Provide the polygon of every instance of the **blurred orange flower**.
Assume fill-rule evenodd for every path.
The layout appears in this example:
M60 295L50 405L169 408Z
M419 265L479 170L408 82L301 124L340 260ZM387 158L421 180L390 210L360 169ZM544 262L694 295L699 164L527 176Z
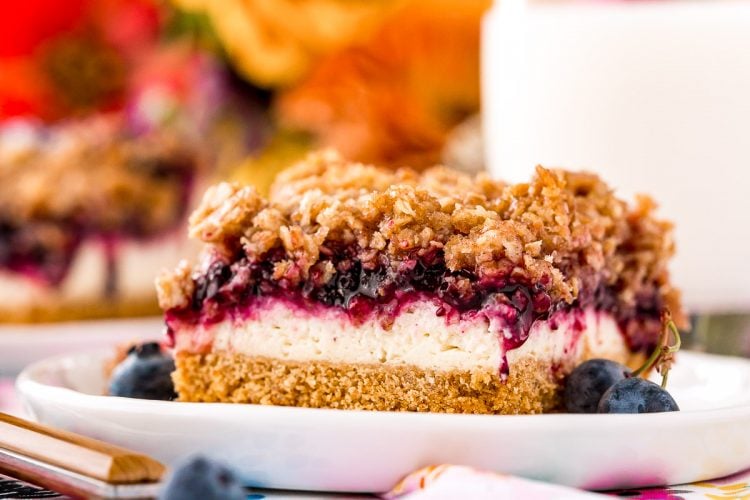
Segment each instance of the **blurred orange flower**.
M253 83L280 89L275 101L276 116L281 127L312 132L319 146L334 146L350 159L389 164L426 165L438 161L448 132L462 120L479 109L479 30L481 14L491 4L490 0L246 0L172 0L183 8L207 13L233 64Z
M298 85L281 93L276 103L277 116L282 126L313 131L323 145L335 147L351 159L368 162L422 166L438 162L447 133L469 115L479 110L479 33L481 15L491 2L484 0L467 0L460 2L445 0L419 0L411 2L387 16L368 41L351 46L322 59Z
M188 11L201 12L208 15L219 38L239 71L250 81L262 87L274 87L290 85L303 76L320 56L342 48L356 41L366 39L385 15L405 0L173 0L174 4Z

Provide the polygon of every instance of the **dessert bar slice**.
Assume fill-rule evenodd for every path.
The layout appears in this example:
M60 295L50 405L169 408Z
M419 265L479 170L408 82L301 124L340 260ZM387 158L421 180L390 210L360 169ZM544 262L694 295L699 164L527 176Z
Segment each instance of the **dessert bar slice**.
M480 176L475 178L437 167L420 173L407 169L392 171L344 161L332 151L315 154L281 174L266 200L251 187L223 183L209 189L190 221L190 234L206 244L201 259L194 267L183 260L175 271L160 275L156 284L176 358L175 386L182 401L211 401L354 409L484 413L535 413L556 409L564 376L586 358L602 357L633 364L655 347L660 330L659 312L667 306L680 319L679 295L669 282L667 262L673 251L669 224L652 217L653 203L644 197L629 207L594 175L538 168L530 184L509 185Z

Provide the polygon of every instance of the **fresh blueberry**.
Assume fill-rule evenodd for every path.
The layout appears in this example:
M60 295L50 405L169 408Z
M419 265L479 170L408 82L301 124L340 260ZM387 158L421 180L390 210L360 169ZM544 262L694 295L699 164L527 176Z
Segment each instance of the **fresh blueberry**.
M245 500L247 495L236 474L226 465L203 456L198 455L189 458L176 466L167 479L159 497L160 500Z
M673 411L679 411L679 407L669 393L656 384L641 378L634 377L622 380L614 385L604 393L598 406L598 413L651 413Z
M572 413L596 413L599 402L606 391L616 383L629 376L630 370L626 367L613 361L604 359L591 359L581 364L573 370L567 379L563 395L565 410Z
M149 342L132 347L129 351L127 357L114 369L110 382L109 393L113 396L157 400L174 400L176 395L171 377L171 373L176 369L173 359L162 351L159 344L155 342Z

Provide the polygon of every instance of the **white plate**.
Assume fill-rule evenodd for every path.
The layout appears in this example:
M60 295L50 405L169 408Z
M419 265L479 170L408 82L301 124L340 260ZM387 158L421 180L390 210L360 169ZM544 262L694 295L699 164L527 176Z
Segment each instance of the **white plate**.
M55 355L107 347L135 340L158 340L162 338L163 318L159 317L113 320L97 320L36 324L0 324L0 374L10 375L18 373L25 367L34 362Z
M102 374L103 353L59 357L37 363L24 371L18 379L18 389L29 413L41 422L139 450L168 463L193 452L214 454L237 465L248 484L272 488L328 491L377 492L389 490L404 475L422 466L441 463L462 464L584 488L599 489L682 483L716 478L750 467L750 360L684 352L670 377L670 389L684 411L672 413L631 415L587 415L555 414L531 416L492 416L346 411L251 405L160 402L100 396L105 385Z

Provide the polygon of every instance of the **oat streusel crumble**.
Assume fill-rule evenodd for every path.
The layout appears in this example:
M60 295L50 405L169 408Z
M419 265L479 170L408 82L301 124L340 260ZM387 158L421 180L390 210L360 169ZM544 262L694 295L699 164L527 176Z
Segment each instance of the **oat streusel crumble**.
M613 349L623 361L650 351L659 336L659 314L666 306L682 321L678 292L669 281L667 263L674 250L670 224L654 217L654 202L642 196L633 207L613 196L611 189L595 175L539 168L529 184L508 185L480 175L475 178L437 166L420 173L406 168L393 171L345 161L332 151L312 155L280 175L266 200L251 187L224 183L210 188L190 220L190 235L206 244L202 260L194 267L183 261L174 273L164 273L157 281L160 303L178 352L177 379L187 400L223 400L216 388L207 389L201 372L229 362L216 353L230 346L227 356L245 348L247 357L236 363L266 367L269 353L255 352L237 339L269 334L262 328L298 328L289 315L312 324L319 319L330 330L330 313L346 323L360 345L373 329L380 335L399 334L409 316L419 325L440 317L452 336L472 324L500 344L499 379L513 381L513 361L507 355L515 350L532 357L517 360L517 366L532 366L543 337L559 330L571 332L570 351L582 356ZM489 412L510 412L505 396L487 399L488 386L465 388L482 394L482 400L453 408L485 408ZM241 392L224 396L233 401L275 400L273 395L254 398L240 370L224 381ZM532 397L535 411L549 409L555 400L554 391ZM611 320L624 347L614 348L601 339ZM293 354L281 360L291 368L285 375L302 383L298 361ZM281 404L333 405L327 396L314 404L300 395L296 403L286 393ZM449 409L461 391L441 392ZM389 399L383 409L415 409ZM317 348L311 359L327 363L325 349ZM388 365L392 363L390 350L374 361ZM560 373L541 377L557 388ZM360 401L347 406L374 409L379 405ZM559 368L570 366L570 359L555 358ZM343 372L349 373L357 363L340 363ZM311 325L299 339L318 335ZM191 386L189 380L200 380L202 389ZM435 337L438 325L424 335ZM348 329L332 340L340 343ZM445 349L464 349L448 342ZM342 384L331 380L331 391ZM464 380L460 371L451 380Z

